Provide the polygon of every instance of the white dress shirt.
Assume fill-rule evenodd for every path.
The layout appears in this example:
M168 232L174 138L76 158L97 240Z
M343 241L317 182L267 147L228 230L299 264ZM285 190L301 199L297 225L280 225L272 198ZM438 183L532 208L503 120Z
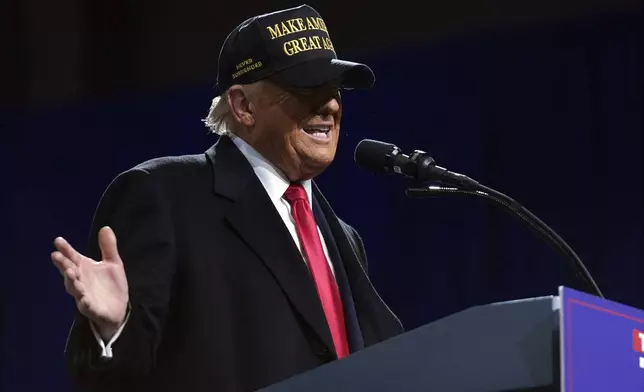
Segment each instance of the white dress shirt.
M283 221L289 231L294 242L300 251L304 263L306 261L297 232L294 219L291 214L291 206L283 197L290 184L290 182L283 173L241 138L232 135L230 136L234 143L251 165L256 175L262 184L267 194ZM124 322L107 344L103 340L91 321L90 326L97 341L101 348L101 357L108 358L112 358L112 346L120 335L129 317L129 307L128 313ZM333 266L330 259L325 241L318 226L318 232L322 244L323 250L332 272L335 274ZM302 184L307 194L310 208L312 208L312 197L311 180L305 180Z
M289 231L304 260L305 259L296 229L295 222L291 214L291 205L282 197L291 183L282 172L267 160L252 147L239 137L231 136L233 141L252 166L254 171ZM302 184L307 194L310 208L312 208L312 193L311 180L304 180ZM318 226L318 232L327 261L332 271L334 271L325 241Z

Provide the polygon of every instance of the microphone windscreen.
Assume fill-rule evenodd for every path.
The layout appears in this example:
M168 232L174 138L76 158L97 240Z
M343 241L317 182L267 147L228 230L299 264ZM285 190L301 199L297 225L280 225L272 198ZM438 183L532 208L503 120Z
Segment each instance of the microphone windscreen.
M379 173L387 172L390 164L391 153L397 148L394 144L368 139L364 139L357 144L354 154L354 159L357 166L368 171Z

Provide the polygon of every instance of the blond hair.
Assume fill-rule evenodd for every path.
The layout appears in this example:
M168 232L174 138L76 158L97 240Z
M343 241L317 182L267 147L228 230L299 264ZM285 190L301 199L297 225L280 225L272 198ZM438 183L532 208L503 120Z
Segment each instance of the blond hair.
M210 132L220 135L226 135L230 133L234 125L234 123L227 100L226 94L224 91L221 95L214 97L211 104L206 118L202 120Z
M213 133L220 135L226 135L234 133L235 128L239 126L235 121L230 111L230 107L227 97L227 91L213 98L206 118L202 120L207 128ZM284 90L269 82L262 80L246 85L242 85L243 93L250 99L261 105L274 104L286 99L288 93Z

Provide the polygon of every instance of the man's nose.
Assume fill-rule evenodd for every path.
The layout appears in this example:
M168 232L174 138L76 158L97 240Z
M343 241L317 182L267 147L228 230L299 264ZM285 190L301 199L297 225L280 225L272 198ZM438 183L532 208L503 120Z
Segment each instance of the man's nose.
M335 97L328 99L325 104L320 107L318 113L321 115L334 115L338 113L340 109L340 105L336 97Z

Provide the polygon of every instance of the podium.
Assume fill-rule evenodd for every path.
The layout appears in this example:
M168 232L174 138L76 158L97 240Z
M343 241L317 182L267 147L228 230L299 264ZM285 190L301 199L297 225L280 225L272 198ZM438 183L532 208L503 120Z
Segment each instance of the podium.
M574 392L644 392L644 311L560 286L557 295L517 300L472 307L360 351L350 356L262 389L263 392L322 391L346 392L364 391L377 392L384 391L407 392L428 391L453 392L557 391Z

